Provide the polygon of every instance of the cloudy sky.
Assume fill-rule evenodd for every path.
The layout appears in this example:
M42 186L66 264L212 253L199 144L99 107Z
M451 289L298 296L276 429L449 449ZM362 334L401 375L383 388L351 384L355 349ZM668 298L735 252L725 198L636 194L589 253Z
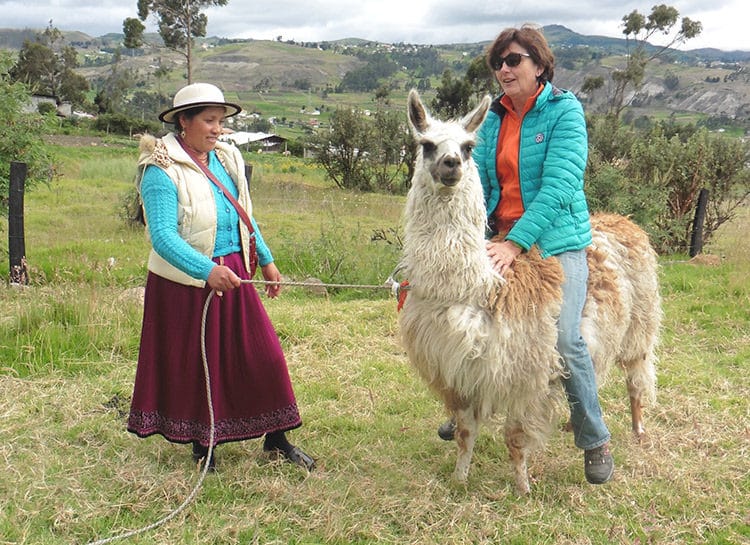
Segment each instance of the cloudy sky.
M467 43L493 39L502 28L529 22L541 24L561 24L580 34L622 37L621 18L635 9L647 16L657 1L601 0L538 0L534 2L508 2L500 0L339 0L324 1L306 0L274 0L268 1L230 0L225 7L207 9L208 35L230 38L273 39L281 36L283 40L318 41L355 37L386 42L402 42L422 44ZM51 22L60 30L79 30L93 36L122 31L122 20L138 15L135 0L0 0L0 28L45 28ZM750 50L750 41L747 37L747 16L750 12L746 0L676 0L662 2L676 8L681 15L704 24L701 36L687 42L683 49L713 47L725 50ZM147 30L154 30L153 20L148 20Z

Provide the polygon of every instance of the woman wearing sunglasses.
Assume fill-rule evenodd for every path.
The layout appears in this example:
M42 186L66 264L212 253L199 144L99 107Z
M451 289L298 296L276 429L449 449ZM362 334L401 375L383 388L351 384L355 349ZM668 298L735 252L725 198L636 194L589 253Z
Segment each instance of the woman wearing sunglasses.
M569 373L564 383L569 404L576 446L584 451L585 476L591 484L603 484L612 478L614 464L609 449L610 434L603 420L592 361L587 346L580 333L581 318L587 291L588 268L585 249L592 241L588 207L582 186L588 151L586 124L581 104L572 93L553 86L554 56L542 33L534 26L504 29L487 50L487 61L503 92L494 100L487 117L477 134L477 144L473 154L483 184L490 236L503 235L500 242L487 242L487 253L496 270L502 275L512 266L517 255L536 244L543 257L557 257L564 270L563 301L558 327L558 349ZM453 422L445 422L437 432L443 439L453 439Z

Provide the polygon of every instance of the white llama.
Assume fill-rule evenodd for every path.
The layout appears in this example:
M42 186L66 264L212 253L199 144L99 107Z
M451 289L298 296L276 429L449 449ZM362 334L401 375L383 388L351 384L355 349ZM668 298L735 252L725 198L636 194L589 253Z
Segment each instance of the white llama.
M560 377L564 371L556 347L556 321L560 306L562 271L556 258L542 259L535 249L521 256L503 280L491 267L485 248L486 215L479 176L471 157L475 131L482 122L490 104L489 96L460 121L443 122L430 117L415 90L408 97L408 119L418 146L415 172L404 212L404 242L402 265L409 287L399 318L402 342L412 365L455 418L458 455L453 478L463 483L467 478L479 425L494 415L505 415L505 439L519 493L529 492L527 455L542 445L559 420L565 402ZM610 215L592 216L594 242L588 251L590 271L589 291L581 329L592 355L600 381L614 362L624 367L630 399L633 431L638 436L644 433L641 411L643 400L655 398L655 353L661 316L656 257L644 232L624 217Z

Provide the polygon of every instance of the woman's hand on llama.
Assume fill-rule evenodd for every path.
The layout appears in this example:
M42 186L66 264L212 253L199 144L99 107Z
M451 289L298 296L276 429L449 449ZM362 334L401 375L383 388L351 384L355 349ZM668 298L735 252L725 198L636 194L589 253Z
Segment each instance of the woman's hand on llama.
M522 251L520 247L511 241L507 241L496 242L488 241L486 244L487 253L494 270L503 276L506 271L511 268L516 258Z

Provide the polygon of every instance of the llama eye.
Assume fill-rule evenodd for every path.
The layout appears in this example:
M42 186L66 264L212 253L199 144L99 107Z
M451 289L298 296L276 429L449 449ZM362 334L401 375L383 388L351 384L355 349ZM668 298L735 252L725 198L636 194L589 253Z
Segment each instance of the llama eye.
M430 142L422 142L422 147L424 155L427 155L434 154L437 148L437 147L434 143Z
M467 143L462 146L462 152L464 156L465 157L466 157L470 156L474 148L474 145L470 143Z

